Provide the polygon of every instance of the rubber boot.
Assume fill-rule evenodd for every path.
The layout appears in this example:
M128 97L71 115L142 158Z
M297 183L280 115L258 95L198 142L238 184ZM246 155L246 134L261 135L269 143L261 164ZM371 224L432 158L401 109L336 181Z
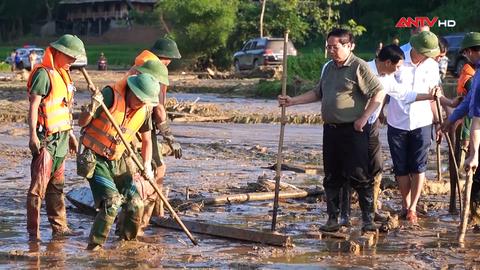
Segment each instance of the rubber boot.
M64 163L58 168L55 172L50 182L47 186L45 198L47 216L52 228L52 235L59 234L69 231L67 224L66 210L63 191L64 183Z
M95 247L95 246L99 245L99 246L103 245L107 238L109 233L119 209L122 204L123 198L121 195L118 195L113 197L106 199L102 202L100 209L96 216L90 232L89 239L89 246Z
M351 225L350 219L351 209L351 189L349 185L350 184L346 184L342 187L341 192L341 201L340 222L340 226L350 227Z
M327 203L327 207L328 219L325 225L323 225L319 228L323 231L330 232L335 232L339 230L340 229L340 225L338 224L339 206L339 194L340 190L339 189L329 188L325 188L326 199Z
M43 201L39 197L34 195L28 194L27 197L27 206L26 204L27 212L27 231L29 236L29 240L32 241L39 241L40 239L39 225L40 221L40 217L41 201Z
M370 231L376 231L376 227L373 221L374 217L373 200L373 186L368 186L366 187L358 188L357 190L359 201L360 206L362 214L362 230L363 232Z
M124 229L120 236L123 240L135 240L141 227L142 223L142 218L144 209L143 200L138 196L136 196L128 201L127 201L125 209L125 216Z

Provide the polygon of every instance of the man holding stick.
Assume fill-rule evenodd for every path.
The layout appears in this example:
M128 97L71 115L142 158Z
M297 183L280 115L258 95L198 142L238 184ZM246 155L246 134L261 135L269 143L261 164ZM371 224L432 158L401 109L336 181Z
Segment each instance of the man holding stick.
M381 84L365 62L352 53L353 45L353 34L347 30L341 29L334 29L328 35L326 48L332 61L327 63L319 82L314 89L297 97L279 96L278 100L280 105L290 106L321 101L322 117L324 121L323 154L325 176L323 184L326 191L328 222L320 228L325 231L338 231L340 227L338 222L340 189L348 182L359 193L359 201L362 212L363 231L376 231L373 221L373 179L369 173L368 138L370 126L367 122L369 117L380 105L384 96Z
M152 150L151 133L152 125L150 116L152 107L158 103L159 83L154 77L148 74L141 74L128 77L126 84L120 82L112 86L108 86L92 97L92 101L87 110L82 113L79 119L79 125L83 127L81 141L86 148L82 154L91 153L90 166L85 174L89 182L96 205L100 210L97 214L91 230L87 250L99 250L106 240L119 208L123 205L125 213L125 218L120 237L126 240L131 240L135 239L140 228L143 211L143 202L133 182L132 173L127 167L127 158L123 157L126 147L120 139L118 134L105 112L102 111L101 105L104 101L115 121L124 132L125 139L128 143L132 141L136 133L140 132L142 140L142 156L147 177L153 179L153 171L151 170Z

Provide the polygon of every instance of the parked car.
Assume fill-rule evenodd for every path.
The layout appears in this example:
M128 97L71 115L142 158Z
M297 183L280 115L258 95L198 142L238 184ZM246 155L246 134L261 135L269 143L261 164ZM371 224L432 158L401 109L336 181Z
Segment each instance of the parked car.
M284 41L283 38L277 38L265 37L263 38L254 38L247 41L241 50L236 52L233 56L235 70L239 71L243 69L253 69L263 65L280 65L283 60L283 46ZM297 51L291 41L289 41L287 54L290 56L297 56Z
M467 60L464 56L460 54L460 49L461 43L465 35L465 33L455 33L457 34L452 34L444 36L444 37L448 42L449 47L448 48L447 55L448 59L449 57L448 70L452 71L454 75L458 76L460 73Z
M18 65L17 64L17 69L22 69L24 68L29 70L31 66L30 63L29 56L32 51L36 51L35 52L37 56L35 65L36 64L41 63L43 59L44 53L44 49L33 46L27 45L21 48L18 48L15 50L18 54L20 58L20 61ZM6 58L5 62L9 64L14 60L10 56Z

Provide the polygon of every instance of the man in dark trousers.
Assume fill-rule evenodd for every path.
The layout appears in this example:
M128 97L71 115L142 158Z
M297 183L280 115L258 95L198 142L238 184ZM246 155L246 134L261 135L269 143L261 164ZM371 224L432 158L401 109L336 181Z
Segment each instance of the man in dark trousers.
M328 34L326 48L332 61L328 62L325 67L318 84L314 89L297 97L278 96L279 105L290 106L321 101L321 111L324 122L323 147L323 155L325 175L323 184L326 191L328 222L320 228L325 231L338 231L340 227L338 222L340 189L348 182L358 193L360 206L362 211L363 231L372 231L377 230L373 221L373 179L369 171L368 139L370 126L367 122L369 117L380 105L384 95L382 87L379 81L369 68L366 62L357 57L352 53L354 41L352 33L343 29L335 29Z

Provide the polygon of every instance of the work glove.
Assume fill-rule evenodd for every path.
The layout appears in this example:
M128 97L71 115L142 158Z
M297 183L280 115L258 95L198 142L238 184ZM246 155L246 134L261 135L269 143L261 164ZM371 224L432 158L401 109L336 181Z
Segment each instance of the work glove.
M146 180L151 179L149 180L154 180L154 174L151 163L147 163L145 164L144 165L144 177Z
M101 92L99 91L97 91L92 97L89 110L90 115L94 115L97 110L103 103L103 96Z
M172 148L173 154L176 159L180 159L182 156L182 149L180 144L176 142L171 130L167 121L164 121L159 124L157 124L157 129L159 130L159 134L163 136L163 137L171 148Z

